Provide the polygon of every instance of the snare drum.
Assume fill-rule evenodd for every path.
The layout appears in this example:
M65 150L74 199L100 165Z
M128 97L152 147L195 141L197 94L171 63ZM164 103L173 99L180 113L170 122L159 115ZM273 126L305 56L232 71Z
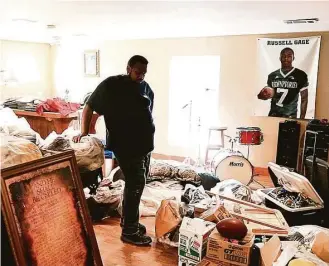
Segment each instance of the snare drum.
M212 162L212 168L213 174L217 176L221 181L228 179L234 179L240 182L245 185L248 185L252 178L253 172L253 167L249 161L239 152L230 150L223 150L217 154L214 158Z
M239 144L244 145L260 145L263 141L263 135L260 128L256 127L239 127L238 129L237 127L238 140Z

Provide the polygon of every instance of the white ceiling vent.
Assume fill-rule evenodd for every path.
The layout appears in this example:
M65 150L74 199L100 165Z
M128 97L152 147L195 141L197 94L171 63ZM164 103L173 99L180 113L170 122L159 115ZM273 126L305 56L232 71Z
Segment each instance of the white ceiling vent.
M47 29L56 29L56 25L52 24L48 24L47 26L46 24Z
M309 19L300 19L288 20L284 20L284 23L289 24L307 24L312 23L310 24L318 22L320 20L317 18L311 18Z

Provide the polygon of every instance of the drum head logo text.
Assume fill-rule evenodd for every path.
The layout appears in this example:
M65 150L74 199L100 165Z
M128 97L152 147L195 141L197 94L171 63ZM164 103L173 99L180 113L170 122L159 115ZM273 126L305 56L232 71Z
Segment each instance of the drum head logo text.
M229 164L229 166L238 167L243 167L244 165L244 163L242 162L235 162L231 161Z

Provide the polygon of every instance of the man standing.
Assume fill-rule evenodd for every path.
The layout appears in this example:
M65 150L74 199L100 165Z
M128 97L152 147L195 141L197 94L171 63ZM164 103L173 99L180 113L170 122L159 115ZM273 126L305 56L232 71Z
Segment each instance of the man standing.
M104 116L107 132L107 147L114 152L120 166L125 177L125 184L123 206L121 223L122 229L121 240L136 245L147 245L152 242L151 238L146 235L146 227L139 223L139 205L149 171L150 159L150 154L154 147L154 136L155 128L152 116L154 98L154 94L148 83L144 81L148 63L147 59L139 55L135 55L128 61L127 70L127 75L111 76L100 83L87 102L82 114L82 127L80 136L74 137L73 141L78 142L82 137L87 135L93 111Z
M266 100L272 97L269 116L282 117L297 118L297 114L299 94L301 95L300 116L301 119L305 119L308 102L308 78L305 72L292 66L292 63L294 59L294 51L290 48L287 47L282 50L280 54L281 68L269 74L267 84L268 87L263 88L257 97L262 100Z

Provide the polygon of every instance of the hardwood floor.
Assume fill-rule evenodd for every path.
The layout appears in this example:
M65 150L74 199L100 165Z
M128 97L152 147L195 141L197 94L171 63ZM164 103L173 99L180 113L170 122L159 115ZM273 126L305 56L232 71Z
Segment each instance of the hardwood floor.
M97 240L104 266L123 266L128 265L135 266L141 266L145 265L150 266L158 266L162 265L166 266L178 264L178 259L177 248L170 247L166 247L162 244L156 242L155 235L155 221L154 217L145 217L139 221L147 227L148 235L152 237L153 241L152 245L149 247L137 247L133 245L123 243L120 239L121 231L119 218L110 218L103 221L99 224L95 224L94 228Z
M166 247L162 244L156 242L155 235L155 221L154 217L141 218L141 222L147 227L148 233L154 241L150 247L138 247L128 244L124 244L120 239L121 231L119 218L110 218L105 220L100 223L93 225L104 266L123 266L127 265L134 266L161 266L178 265L178 259L177 248L170 247ZM273 185L271 180L267 174L267 170L256 170L261 175L254 178L261 182L266 187L272 187ZM252 183L252 187L259 187L256 183Z

